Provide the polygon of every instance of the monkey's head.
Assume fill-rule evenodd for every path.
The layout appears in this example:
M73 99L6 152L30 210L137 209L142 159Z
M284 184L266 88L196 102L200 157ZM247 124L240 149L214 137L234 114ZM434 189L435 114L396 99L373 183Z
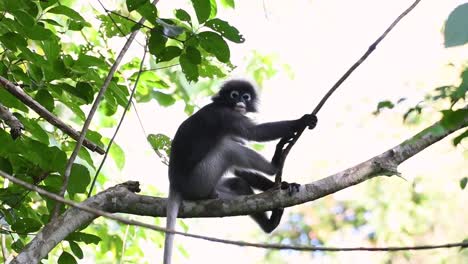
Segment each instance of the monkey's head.
M231 80L224 83L219 91L216 95L212 97L214 103L228 107L242 114L249 112L257 112L257 94L255 89L252 84L247 81L241 80Z

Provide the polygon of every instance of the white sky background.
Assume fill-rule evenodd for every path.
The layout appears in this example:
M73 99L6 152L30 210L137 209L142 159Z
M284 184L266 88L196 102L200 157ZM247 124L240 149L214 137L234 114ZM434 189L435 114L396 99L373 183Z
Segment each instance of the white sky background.
M285 180L306 183L325 177L376 155L412 135L423 127L411 128L401 126L402 109L391 110L378 117L371 116L379 101L389 99L393 101L406 96L411 106L422 99L425 93L438 86L457 81L459 71L448 68L447 64L452 61L457 67L468 58L468 47L447 49L443 47L442 29L444 21L454 7L467 1L443 1L423 0L408 16L404 18L374 52L333 95L318 114L319 123L316 129L304 133L289 155L283 176ZM276 53L279 57L279 62L289 64L292 68L296 78L290 80L284 72L264 84L260 112L256 119L268 121L297 118L313 110L317 103L342 74L366 51L368 47L402 11L412 4L412 0L379 1L375 0L332 0L260 1L236 0L236 10L218 10L218 16L238 28L247 41L243 44L230 43L233 63L238 66L233 76L246 77L244 57L252 50L257 50L262 54ZM147 143L132 109L117 137L118 144L124 149L126 156L126 166L122 172L106 171L108 175L115 175L106 185L111 186L127 180L139 180L144 194L150 194L148 187L152 186L165 193L168 185L167 167L160 162ZM176 236L176 243L184 246L191 256L188 260L176 253L176 263L210 263L220 261L224 263L253 263L261 260L266 251L218 244ZM268 236L251 236L260 233L259 228L247 216L234 218L200 219L185 220L190 227L189 232L230 239L268 242ZM445 158L461 167L453 177L458 178L465 176L460 173L467 164L461 152L442 157L441 153L449 152L452 148L450 142L446 140L399 168L410 181L416 176L443 171L438 165ZM181 102L170 108L164 108L153 102L137 105L147 133L163 133L172 137L178 126L186 117ZM168 11L180 6L191 11L188 1L161 0L157 8L163 15L171 16ZM144 250L150 263L162 259L162 249L155 250L156 245L146 244ZM356 198L360 189L358 185L339 193L337 197L347 200ZM357 257L369 262L374 255L366 253L343 253L348 260ZM357 241L338 241L328 246L356 245ZM127 59L141 55L141 51L137 48L126 55ZM264 152L267 157L272 155L275 143L270 143ZM304 257L293 255L288 257L291 264L298 261ZM447 190L455 193L458 182L454 180ZM408 183L395 178L388 178L389 182L399 181L402 186ZM122 44L116 41L115 51L119 51ZM104 1L110 9L113 1ZM114 129L103 132L110 136ZM91 3L99 10L97 3Z

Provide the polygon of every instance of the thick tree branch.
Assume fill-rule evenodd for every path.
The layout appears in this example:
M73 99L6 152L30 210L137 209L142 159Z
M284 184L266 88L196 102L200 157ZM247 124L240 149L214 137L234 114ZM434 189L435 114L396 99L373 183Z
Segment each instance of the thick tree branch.
M22 135L22 130L24 130L24 127L22 123L4 106L0 103L0 119L1 119L9 126L11 130L10 131L11 136L14 140L15 139Z
M287 191L279 190L270 191L255 195L243 196L230 200L210 200L195 202L183 202L179 216L183 218L192 217L218 217L242 215L247 215L257 212L270 210L280 207L288 207L315 200L343 189L357 184L379 175L392 175L397 173L397 166L406 160L459 129L468 126L468 116L450 129L443 129L438 122L398 145L368 160L346 170L309 184L303 185L298 192L290 196ZM112 213L124 213L149 216L165 216L166 204L166 199L136 194L139 190L137 182L128 182L108 189L94 196L79 204L85 211L75 208L70 208L62 215L45 226L38 234L25 248L12 263L35 263L48 254L56 245L79 227L92 221L100 215L118 220L127 223L137 223L132 220L123 220L118 216L113 216L108 213L99 214L96 209ZM163 229L137 222L140 226L144 226L156 230ZM39 192L38 188L30 185L31 189ZM4 173L0 173L1 177L5 177ZM14 178L10 181L17 183ZM196 238L196 235L189 235Z
M40 116L69 136L75 140L78 140L81 134L65 123L53 114L27 94L20 88L16 86L4 77L0 76L0 83L7 91L33 110ZM83 145L90 150L96 152L100 154L104 154L104 150L98 146L87 139L83 140Z

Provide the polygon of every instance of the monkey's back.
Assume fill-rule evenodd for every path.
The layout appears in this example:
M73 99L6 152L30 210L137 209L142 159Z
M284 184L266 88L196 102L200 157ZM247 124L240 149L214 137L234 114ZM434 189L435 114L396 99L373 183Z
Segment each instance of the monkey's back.
M223 124L226 120L227 115L232 119L232 114L228 112L229 110L224 107L220 107L211 103L198 111L183 122L178 129L172 142L169 166L169 179L171 184L175 189L180 191L183 187L181 187L187 180L194 168L215 148L226 133Z

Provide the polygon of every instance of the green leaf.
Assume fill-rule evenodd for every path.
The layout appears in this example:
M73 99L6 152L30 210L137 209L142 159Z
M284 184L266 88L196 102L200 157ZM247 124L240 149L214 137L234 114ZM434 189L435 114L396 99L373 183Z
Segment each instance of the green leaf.
M53 111L55 106L54 103L54 99L50 93L45 89L40 89L36 94L34 98L37 101L48 110L51 112Z
M73 255L65 251L64 250L58 259L58 264L77 264L77 262Z
M90 244L95 244L97 245L101 240L102 239L98 236L91 234L80 232L74 232L67 236L67 238L65 238L65 240L70 241L85 242L83 243Z
M185 10L181 9L176 9L175 11L175 15L179 20L184 21L191 23L191 18L189 14Z
M89 184L91 179L90 174L87 168L80 164L76 164L76 163L72 165L72 168L69 183L67 190L70 194L83 193L85 193L87 185Z
M152 2L147 1L136 10L140 15L146 19L151 23L154 24L158 16L157 10L156 6L151 3Z
M75 242L71 241L69 241L69 244L71 249L73 253L78 259L82 259L84 256L83 252L79 245Z
M129 21L129 20L114 14L111 14L107 15L101 15L97 17L102 21L102 26L104 27L105 31L107 37L121 36L125 36L127 35L134 30L135 22Z
M101 142L102 136L100 133L90 130L89 129L87 135L86 133L86 138L90 140L94 143L100 146L100 147L104 147L104 144Z
M26 233L35 232L41 229L42 225L42 223L35 219L31 218L21 218L11 225L12 230L13 230L19 233Z
M23 250L25 245L23 243L20 239L17 239L13 244L12 242L11 248L18 253L22 251Z
M59 42L60 41L59 38L58 38L54 36L54 37L51 38L42 42L42 47L46 56L49 61L52 61L58 59L60 55L61 50L61 46Z
M198 69L197 65L193 64L188 58L186 54L183 54L179 56L179 61L182 71L189 82L190 81L197 81L199 76Z
M197 16L198 22L201 24L205 22L210 16L211 10L211 5L210 0L192 0L192 2L195 12Z
M216 17L217 13L217 4L216 0L210 0L210 14L209 18L213 18Z
M5 46L7 48L13 51L16 51L18 46L25 47L27 46L27 42L25 38L24 38L20 35L13 32L8 32L1 36L0 37L0 42L2 42Z
M460 187L462 190L465 189L466 186L468 182L468 177L465 177L461 179L460 182Z
M147 138L148 142L149 142L153 149L164 151L168 156L170 153L171 143L171 139L167 136L163 134L149 134Z
M443 110L442 112L443 116L440 122L440 123L445 129L449 129L454 128L458 126L462 120L468 116L468 109L459 109L454 111L452 110Z
M68 29L74 31L79 31L83 29L85 27L91 27L92 25L90 23L83 21L69 20L68 25Z
M224 7L228 7L234 9L235 7L235 5L234 0L222 0L220 1L221 3Z
M464 132L453 139L453 145L455 146L459 144L460 144L460 143L463 139L468 137L468 129L464 131Z
M195 47L189 46L186 49L186 55L190 62L197 65L201 63L201 53Z
M125 154L123 150L118 144L114 142L111 147L110 150L110 154L119 169L121 170L124 168L125 164Z
M206 22L205 25L210 28L219 33L225 38L233 42L238 43L243 43L245 40L238 30L238 29L232 26L227 22L217 18L216 18Z
M216 33L208 31L206 31L198 34L198 35L200 42L201 47L209 53L213 54L220 62L224 62L225 63L229 62L230 58L230 51L228 45L220 35Z
M161 31L157 29L153 29L149 38L148 47L150 53L157 56L162 52L165 47L167 41L167 37L165 37Z
M154 91L153 90L152 95L158 102L161 106L165 106L166 107L174 104L176 101L172 95L166 94L158 91Z
M50 13L58 14L67 16L68 17L71 19L79 21L85 22L85 19L76 11L66 6L62 5L59 5L47 11Z
M28 112L28 108L20 101L15 97L8 92L2 87L0 90L0 94L1 102L5 107L10 108L14 108L22 111L27 113Z
M30 132L33 137L34 138L47 145L51 144L50 143L49 141L49 137L45 130L38 124L37 120L30 120L32 119L21 117L23 116L16 115L18 118L23 124L25 128L25 131Z
M74 67L78 67L86 70L89 67L94 67L92 66L101 67L105 67L108 65L107 64L104 59L105 58L99 58L94 56L88 55L82 53L80 54L79 55L78 59L75 63Z
M160 62L169 61L179 56L182 52L182 50L178 47L172 46L168 46L162 49L162 50L156 58L158 63Z
M30 39L35 40L46 40L50 38L54 35L50 30L43 27L44 26L38 25L36 23L36 25L29 27L24 27L24 31L26 36Z
M110 149L109 155L110 153L110 155L113 159L117 167L121 170L122 170L125 165L125 154L122 148L114 141ZM110 140L106 138L103 138L102 140L107 146L110 142Z
M6 173L11 174L12 174L13 170L12 166L9 160L5 158L1 157L0 158L0 170L1 170ZM3 142L2 143L3 145Z
M373 112L374 115L379 115L382 110L383 109L387 108L390 109L394 108L395 105L390 101L386 100L385 101L381 101L378 103L376 111Z
M34 25L35 23L35 19L29 14L23 11L19 10L11 12L14 16L17 21L22 25L26 27L29 27Z
M126 0L126 3L128 11L130 12L137 9L141 6L145 4L148 0Z
M468 3L460 5L452 11L447 20L445 26L444 31L445 43L445 47L452 47L466 44L468 41Z

